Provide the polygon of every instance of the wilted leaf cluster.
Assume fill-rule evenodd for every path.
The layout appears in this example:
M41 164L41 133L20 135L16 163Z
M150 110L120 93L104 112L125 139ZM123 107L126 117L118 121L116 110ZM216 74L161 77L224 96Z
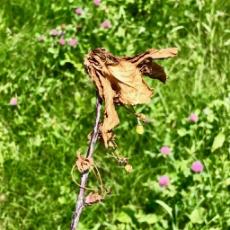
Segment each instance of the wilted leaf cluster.
M115 145L112 129L119 124L119 119L116 111L115 104L132 105L140 104L149 102L152 95L152 91L146 83L143 78L145 76L165 82L166 80L166 74L161 66L151 60L162 59L173 57L178 53L176 48L161 49L163 50L150 49L143 53L132 57L117 57L103 48L97 48L89 53L86 57L84 63L86 71L94 82L96 86L100 96L105 101L104 118L100 128L100 133L104 141L105 147L114 147Z

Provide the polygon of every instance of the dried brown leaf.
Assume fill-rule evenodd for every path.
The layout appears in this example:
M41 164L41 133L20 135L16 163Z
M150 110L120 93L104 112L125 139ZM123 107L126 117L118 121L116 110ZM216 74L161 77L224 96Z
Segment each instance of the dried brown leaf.
M79 172L82 173L90 169L93 165L93 159L91 158L87 158L78 154L76 164L77 167Z
M88 205L92 205L92 204L100 202L103 198L101 195L96 192L94 193L93 192L89 193L89 194L85 199L85 203Z
M119 124L119 119L115 108L115 104L120 104L135 105L149 102L153 93L143 79L143 76L148 76L154 79L157 79L163 82L166 82L166 75L163 68L159 65L151 61L157 59L163 59L173 57L178 53L176 48L161 49L163 50L150 49L145 52L133 57L116 57L106 50L101 48L97 48L91 52L86 56L84 64L87 72L96 85L100 96L105 101L104 120L100 127L100 132L106 147L112 146L113 148L114 144L112 129Z

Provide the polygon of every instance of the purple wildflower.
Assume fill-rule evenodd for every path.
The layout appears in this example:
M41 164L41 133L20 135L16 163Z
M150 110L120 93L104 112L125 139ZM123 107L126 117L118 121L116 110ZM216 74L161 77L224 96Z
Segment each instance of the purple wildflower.
M161 187L165 187L169 186L170 182L170 180L168 176L166 175L162 175L164 176L160 176L158 180L158 182Z
M58 36L62 33L56 29L52 29L50 32L50 35L53 36Z
M64 46L65 44L65 40L62 36L62 38L60 38L59 43L60 45Z
M17 106L17 99L18 98L14 97L12 99L11 97L9 104L12 106Z
M191 113L189 117L189 121L192 122L196 123L198 120L198 115L194 113Z
M161 146L160 152L164 155L169 155L171 153L171 149L167 146L163 146L162 148Z
M82 8L79 7L75 9L75 13L80 16L84 13L83 12Z
M99 6L101 2L101 0L95 0L93 1L94 5Z
M112 27L110 26L112 26L110 21L109 20L105 20L105 21L101 23L101 27L104 29L108 29Z
M77 39L73 38L71 38L68 42L69 45L73 47L76 47L78 43Z
M198 173L202 172L204 168L203 164L199 161L195 161L195 163L194 161L191 167L191 170L196 173Z

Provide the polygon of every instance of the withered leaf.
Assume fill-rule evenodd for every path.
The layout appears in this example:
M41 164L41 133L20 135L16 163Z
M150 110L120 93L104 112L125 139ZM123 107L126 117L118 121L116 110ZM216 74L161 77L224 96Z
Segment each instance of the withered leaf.
M91 158L87 158L78 154L76 164L77 167L79 172L82 173L90 169L93 165L93 159Z
M159 65L151 61L153 60L174 57L177 53L177 48L169 48L160 50L150 49L143 53L132 57L115 57L114 55L102 48L97 48L89 53L86 57L84 63L85 68L96 86L100 96L104 101L105 105L104 114L104 119L100 127L100 133L106 147L114 146L112 129L119 124L119 119L115 108L115 104L120 104L135 105L149 102L153 93L143 79L143 76L148 76L151 78L160 80L162 82L166 82L166 75L163 68Z
M89 194L85 199L85 203L88 205L92 205L92 204L100 202L103 198L101 195L96 192L94 193L93 192L89 193Z

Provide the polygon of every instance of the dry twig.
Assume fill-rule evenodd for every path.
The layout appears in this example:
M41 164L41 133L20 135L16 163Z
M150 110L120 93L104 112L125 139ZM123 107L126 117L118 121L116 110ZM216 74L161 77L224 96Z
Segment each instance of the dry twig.
M79 222L79 219L83 209L85 206L84 197L85 199L85 189L88 178L89 172L89 170L82 172L81 178L80 189L78 196L76 198L76 203L75 210L72 217L71 227L70 228L71 230L75 230ZM100 118L100 114L102 103L102 101L99 95L97 96L96 109L96 118L94 127L89 144L87 153L86 157L89 158L93 158L93 156L94 146L97 140L98 135Z

